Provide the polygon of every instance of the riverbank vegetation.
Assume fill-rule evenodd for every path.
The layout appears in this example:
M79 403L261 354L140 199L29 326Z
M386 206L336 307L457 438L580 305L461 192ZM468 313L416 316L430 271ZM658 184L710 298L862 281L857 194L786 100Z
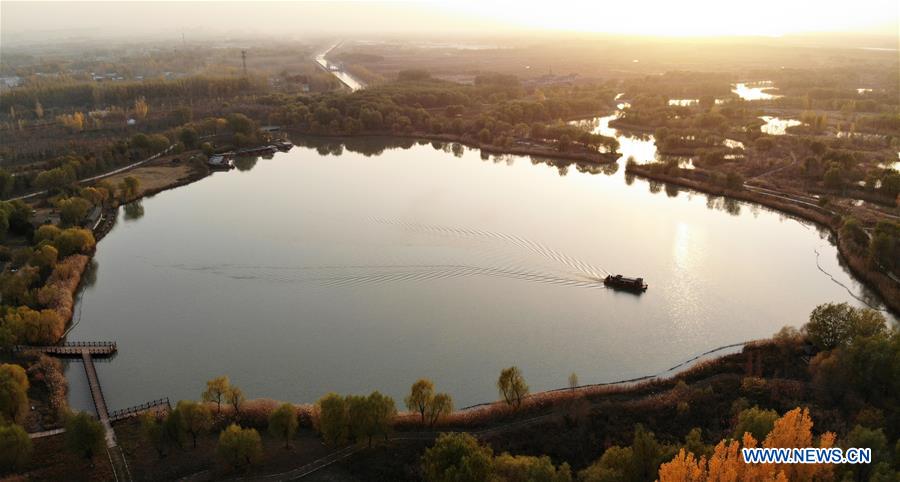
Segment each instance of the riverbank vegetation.
M801 330L785 327L770 340L749 343L740 352L703 362L669 379L653 379L622 386L570 387L551 392L525 395L525 374L511 366L498 376L499 402L456 412L442 411L434 420L422 415L445 405L428 380L414 382L406 401L409 413L397 413L394 400L377 392L365 396L328 394L313 405L293 405L263 399L247 400L229 394L243 393L223 378L210 380L202 402L181 401L170 412L153 412L115 425L131 469L154 479L179 478L200 472L214 478L235 472L254 475L287 471L350 446L355 453L328 471L362 479L419 480L457 480L454 474L466 474L469 480L631 481L717 480L729 472L737 480L892 480L900 469L900 399L900 337L879 312L838 303L818 306ZM747 465L738 458L740 447L871 447L874 462L860 465ZM51 440L37 439L35 450Z
M496 75L477 76L473 85L464 85L432 79L429 73L421 71L400 72L399 81L348 94L327 94L292 98L274 97L266 101L278 106L270 116L271 122L288 126L301 133L324 135L414 135L458 141L474 145L498 148L542 148L552 152L615 152L618 146L615 139L582 131L561 121L573 117L594 115L610 110L615 92L609 85L551 87L543 89L524 88L516 77Z
M391 136L400 147L422 137L459 156L466 145L482 149L482 157L506 153L533 154L532 161L552 163L558 157L581 160L577 169L590 171L617 158L618 141L567 122L609 113L621 102L621 115L609 124L622 131L654 136L659 153L691 158L691 170L672 162L626 165L627 176L641 175L662 182L754 202L817 222L833 231L847 265L895 310L900 310L898 200L900 181L895 158L900 137L900 101L896 87L897 60L859 51L851 65L820 66L824 53L790 50L788 68L760 68L714 48L700 57L681 44L655 52L624 45L599 67L593 49L569 49L564 45L530 49L482 49L436 57L417 48L399 54L388 47L352 46L336 54L350 72L375 86L351 94L311 63L312 49L271 48L251 54L249 75L241 70L237 48L197 48L154 53L153 72L138 70L145 59L55 64L13 57L12 67L26 85L0 92L0 194L4 199L41 191L41 196L0 203L0 346L53 344L63 337L96 242L120 205L207 174L207 156L268 141L260 126L274 125L321 138L304 141L329 154L349 149L376 155L387 146L367 144L366 136ZM327 394L315 405L294 405L263 399L250 400L225 377L211 380L199 401L181 401L171 410L116 424L129 464L150 479L286 471L348 446L360 451L337 469L355 477L394 480L633 480L713 480L729 470L737 479L813 477L881 481L896 478L900 462L899 337L876 311L827 304L814 311L804 331L785 329L772 340L748 345L740 352L699 365L671 379L620 386L579 387L531 394L523 373L514 366L503 371L496 384L503 401L454 412L451 394L437 391L427 379L417 381L404 401L410 412L398 413L394 400L376 391L366 395ZM54 480L76 472L99 479L112 475L101 452L102 427L84 414L69 415L61 362L27 352L0 366L0 472ZM872 446L876 460L867 466L811 467L801 475L795 468L772 466L755 473L735 459L738 447L803 445ZM745 101L733 92L734 85L749 78L769 81L773 98ZM90 183L84 180L159 155L153 164ZM28 440L26 432L66 426L68 435ZM766 116L795 120L797 125L765 132ZM92 68L122 72L107 83L86 75ZM671 69L673 51L697 71ZM150 183L143 175L152 168L170 173ZM752 48L734 48L765 65ZM544 70L555 62L557 76Z

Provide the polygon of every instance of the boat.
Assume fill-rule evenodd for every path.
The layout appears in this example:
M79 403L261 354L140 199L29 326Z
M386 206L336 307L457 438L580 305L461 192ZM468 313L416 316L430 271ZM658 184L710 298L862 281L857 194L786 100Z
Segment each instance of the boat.
M228 154L217 154L209 157L207 164L211 170L229 170L235 167L234 166L230 157Z
M629 278L617 273L616 275L608 275L603 281L606 286L614 289L630 291L637 293L641 293L647 290L648 286L644 281L643 278Z
M277 149L283 152L286 152L290 150L293 146L292 142L288 141L277 141L272 144L272 145Z

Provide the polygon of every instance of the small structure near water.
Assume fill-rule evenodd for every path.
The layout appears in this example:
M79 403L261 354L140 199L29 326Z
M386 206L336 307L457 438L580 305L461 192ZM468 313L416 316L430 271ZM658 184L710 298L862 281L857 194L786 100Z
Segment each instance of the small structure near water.
M209 157L207 163L210 169L217 170L229 170L235 167L234 166L231 157L227 154L216 154Z

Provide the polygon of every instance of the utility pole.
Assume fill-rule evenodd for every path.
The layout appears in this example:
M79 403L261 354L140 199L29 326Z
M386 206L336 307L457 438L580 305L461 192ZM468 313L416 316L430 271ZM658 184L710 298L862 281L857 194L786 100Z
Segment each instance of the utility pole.
M243 72L245 77L247 77L247 73L246 56L247 51L246 50L242 50L241 52L242 60Z

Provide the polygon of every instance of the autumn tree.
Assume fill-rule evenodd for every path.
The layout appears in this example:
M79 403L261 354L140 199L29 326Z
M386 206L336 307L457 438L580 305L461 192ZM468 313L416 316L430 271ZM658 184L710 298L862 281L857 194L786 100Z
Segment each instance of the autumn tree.
M348 417L347 403L344 398L335 393L329 393L320 399L317 403L317 427L326 444L333 446L341 444L347 439Z
M29 383L26 372L21 366L12 364L2 364L0 367L0 425L4 422L21 422L28 413L28 399L27 392L29 388Z
M435 482L480 481L490 480L493 473L493 453L491 448L480 444L476 438L469 434L463 433L444 433L439 436L434 445L426 450L422 459L422 467L426 481Z
M216 452L218 457L223 464L230 468L241 469L255 465L262 459L262 448L261 439L258 432L254 429L250 428L243 428L235 424L232 424L220 433Z
M64 258L76 253L87 254L92 253L96 245L96 241L91 231L83 228L72 227L61 231L53 239L52 244L58 251L60 257Z
M187 433L191 435L194 449L197 447L197 436L209 430L212 426L213 421L211 412L208 407L193 401L182 400L178 402L175 411L179 412L183 422L183 426Z
M241 389L235 386L231 386L228 391L226 395L227 401L232 407L234 411L234 415L236 416L239 414L241 406L245 400L244 394Z
M150 444L156 451L158 456L161 458L165 455L165 440L163 423L165 419L160 414L147 411L141 414L140 419L140 431L142 438Z
M571 468L565 463L556 468L548 456L535 457L522 455L514 456L507 453L503 453L493 459L493 470L498 480L511 481L572 482Z
M744 462L740 452L741 448L757 448L757 441L750 432L745 432L742 441L732 440L723 440L715 448L712 456L707 460L706 456L698 458L684 448L669 462L662 464L659 469L659 482L710 482L727 480L738 482L750 482L763 481L784 482L796 480L831 480L833 466L829 464L750 464ZM773 428L766 437L763 443L763 448L792 448L813 447L812 422L807 409L796 408L775 421ZM833 433L825 433L819 439L818 448L829 448L833 446L835 438Z
M132 176L126 176L119 185L120 197L122 201L126 201L137 196L140 189L140 180Z
M32 452L32 443L27 433L21 426L14 424L0 424L0 473L20 469L28 462Z
M134 100L134 109L133 109L135 117L142 120L145 119L149 112L149 105L144 97L140 97Z
M431 400L427 408L427 413L429 426L433 428L437 421L442 417L450 414L453 410L453 405L452 398L447 393L438 393Z
M523 399L529 392L529 388L522 375L518 367L514 366L502 370L497 385L501 395L509 406L520 407Z
M290 448L290 441L296 433L299 423L297 412L293 406L288 403L284 403L271 413L268 419L268 429L271 435L285 440L285 448Z
M220 412L222 402L230 390L230 382L227 376L222 376L209 380L207 383L207 389L202 394L202 400L208 402L215 402L217 405L217 413Z
M92 206L90 202L80 197L71 197L57 201L57 207L60 212L60 218L64 225L78 225L86 217Z
M578 387L579 383L579 380L577 375L575 372L571 372L568 378L568 382L569 388L573 390Z
M95 455L103 450L105 438L105 430L102 424L85 412L78 412L80 413L70 415L67 420L65 426L65 445L68 450L88 460L92 460Z
M420 379L413 384L409 395L404 399L406 407L410 410L420 414L423 426L426 419L426 411L434 396L434 387L432 381L425 379Z
M184 414L180 411L176 410L172 410L167 415L163 421L162 427L165 443L174 445L182 449L185 435L187 431L185 424Z

